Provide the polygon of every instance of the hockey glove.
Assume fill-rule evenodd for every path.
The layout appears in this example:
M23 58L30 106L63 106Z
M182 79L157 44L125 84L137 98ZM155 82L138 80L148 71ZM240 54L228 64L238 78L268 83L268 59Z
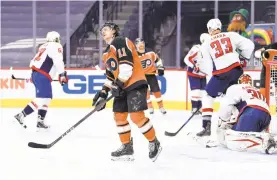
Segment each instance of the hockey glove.
M162 66L159 66L158 69L158 74L159 76L163 76L164 74L164 70L166 69Z
M59 74L59 78L58 79L61 85L63 86L63 85L68 83L68 78L67 73L65 70L63 73Z
M102 100L106 100L108 95L108 93L104 90L100 90L102 91L98 91L94 97L93 100L92 106L98 106L99 104ZM106 103L98 110L99 111L103 110L106 106Z
M247 59L240 55L239 54L240 63L242 68L246 67L247 63Z
M125 91L123 90L124 84L123 82L117 79L112 85L111 88L111 92L113 96L117 98L121 98L125 96Z

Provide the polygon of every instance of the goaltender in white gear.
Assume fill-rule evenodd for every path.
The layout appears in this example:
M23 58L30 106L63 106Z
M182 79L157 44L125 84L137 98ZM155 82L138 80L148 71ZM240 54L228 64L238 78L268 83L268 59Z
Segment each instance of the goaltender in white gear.
M252 86L252 80L250 76L244 73L239 80L239 84L233 85L227 89L226 95L220 103L220 108L218 114L219 118L219 122L217 130L217 134L218 138L220 144L232 150L239 151L250 151L261 152L265 153L270 154L276 151L276 141L272 135L267 132L271 119L269 108L267 104L263 95L259 91L259 90ZM238 108L241 112L239 114Z

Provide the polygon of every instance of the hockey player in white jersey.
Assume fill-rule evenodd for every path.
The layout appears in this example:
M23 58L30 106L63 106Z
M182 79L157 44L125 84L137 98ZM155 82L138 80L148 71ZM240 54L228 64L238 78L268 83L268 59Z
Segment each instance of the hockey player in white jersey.
M219 19L211 19L207 24L207 28L210 35L211 35L211 39L206 41L201 45L203 49L203 57L207 62L212 61L213 67L212 77L205 88L206 92L202 99L202 123L203 130L196 135L199 136L207 136L211 135L211 120L213 112L213 103L215 98L222 95L226 92L227 88L234 84L237 84L239 77L243 74L243 70L240 63L240 57L243 57L246 59L250 59L250 57L254 49L254 43L250 40L241 36L235 32L221 32L221 23ZM241 52L240 56L236 51L237 49Z
M239 80L239 84L233 85L229 87L227 91L225 96L220 103L220 108L218 113L219 119L219 123L217 131L218 139L221 144L232 150L241 151L257 151L264 152L270 154L274 152L277 147L274 138L271 134L267 132L271 120L271 116L269 111L269 107L266 102L265 97L261 94L259 90L252 86L252 80L250 76L244 73Z
M25 128L27 127L24 123L24 118L32 113L36 110L38 110L38 115L37 128L42 128L46 129L50 127L44 123L44 119L46 115L49 104L52 98L52 89L51 82L54 77L59 76L59 82L63 85L67 83L68 79L67 74L64 68L63 55L63 48L60 42L60 34L54 31L52 31L47 33L46 40L47 42L40 46L38 52L32 60L31 59L30 66L32 73L31 78L36 90L36 98L31 101L21 112L14 116L20 124Z
M205 68L203 67L206 62L205 63L202 55L201 48L200 44L193 46L185 57L184 60L185 64L188 66L187 71L187 73L190 85L191 93L191 95L192 113L196 112L196 115L201 114L201 111L195 112L202 107L202 103L201 101L203 92L206 85L206 74L203 74L202 72ZM210 36L208 33L204 33L200 35L200 40L201 44L205 42L208 38L209 40ZM200 73L200 68L201 70L201 72Z

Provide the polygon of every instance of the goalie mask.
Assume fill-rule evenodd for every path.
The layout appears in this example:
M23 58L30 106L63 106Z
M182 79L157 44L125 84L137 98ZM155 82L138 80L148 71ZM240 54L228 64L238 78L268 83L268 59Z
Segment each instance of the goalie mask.
M250 75L246 74L242 74L239 79L238 82L240 84L247 84L252 86L252 79Z

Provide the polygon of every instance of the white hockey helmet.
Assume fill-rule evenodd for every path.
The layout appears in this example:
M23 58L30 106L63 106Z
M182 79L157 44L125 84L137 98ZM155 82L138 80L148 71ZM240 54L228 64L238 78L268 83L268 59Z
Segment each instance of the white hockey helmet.
M211 37L208 33L203 33L200 35L200 39L201 45L203 43Z
M222 26L222 25L221 21L217 18L209 20L207 24L207 28L209 33L215 30L219 30L217 29L221 30Z
M46 41L49 42L55 42L60 43L60 34L58 32L54 31L51 31L47 33L46 37Z

